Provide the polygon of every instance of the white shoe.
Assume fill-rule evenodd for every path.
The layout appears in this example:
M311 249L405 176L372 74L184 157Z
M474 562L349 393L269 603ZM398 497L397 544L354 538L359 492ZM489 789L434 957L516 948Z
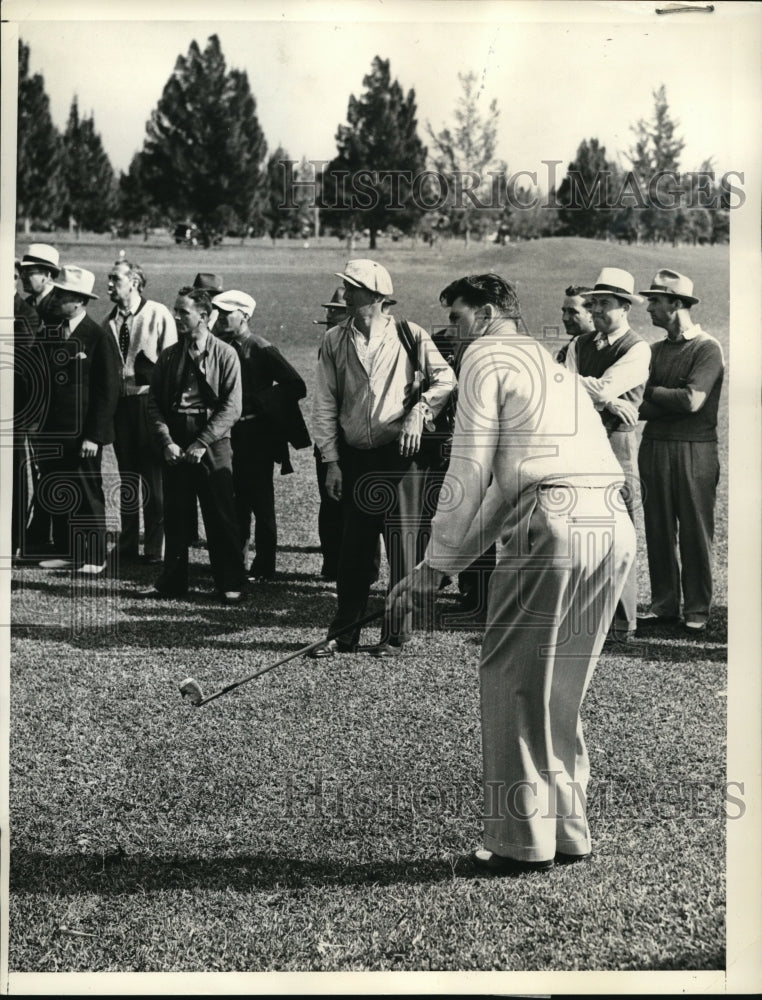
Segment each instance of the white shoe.
M106 562L100 565L94 564L85 564L77 570L77 574L83 575L96 576L101 574L106 568Z
M63 569L70 568L72 564L72 560L63 558L54 558L50 559L42 560L39 564L40 567L44 569Z

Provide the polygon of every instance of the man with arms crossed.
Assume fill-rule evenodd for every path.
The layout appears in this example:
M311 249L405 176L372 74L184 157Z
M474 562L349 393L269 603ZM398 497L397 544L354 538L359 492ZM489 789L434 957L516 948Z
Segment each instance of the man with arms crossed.
M648 298L648 309L653 325L665 329L668 336L652 345L651 371L640 408L640 419L647 420L638 457L644 492L644 516L651 588L651 609L638 619L643 623L678 620L682 593L685 630L692 635L705 631L712 602L712 559L716 490L720 472L717 437L717 415L724 373L722 346L693 322L689 309L701 301L693 295L693 282L681 273L665 268L656 273L649 290L640 293Z
M473 856L478 868L497 875L549 870L553 864L583 859L592 852L584 801L590 768L578 713L635 551L635 530L617 493L625 480L589 397L537 341L518 332L520 309L514 286L494 273L461 278L444 289L440 298L461 330L461 338L473 340L462 360L452 453L444 491L462 497L461 503L436 513L425 559L390 594L386 606L397 614L436 591L443 576L453 574L498 539L498 562L490 581L487 624L481 654L480 675L484 776L484 847Z
M626 477L624 497L628 512L634 523L637 496L636 471L637 443L635 434L637 423L636 410L640 403L648 373L651 353L648 344L629 328L629 313L632 303L643 301L634 292L634 278L626 271L615 268L603 268L593 289L585 294L595 329L576 338L568 346L566 368L577 373L601 418L612 448ZM631 641L637 628L637 581L636 566L634 562L614 615L612 638L621 642Z

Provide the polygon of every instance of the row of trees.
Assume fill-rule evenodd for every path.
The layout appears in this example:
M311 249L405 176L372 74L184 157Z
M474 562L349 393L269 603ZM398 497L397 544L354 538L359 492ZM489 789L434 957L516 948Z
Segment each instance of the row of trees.
M428 149L419 136L415 91L405 92L391 74L389 61L376 56L359 97L350 96L345 122L336 128L337 155L329 162L293 161L281 146L269 154L246 72L226 67L218 36L212 35L202 51L194 40L186 56L180 56L146 127L144 145L117 181L91 116L81 117L75 97L64 134L59 134L52 122L42 76L29 74L29 49L21 42L19 52L18 216L29 226L31 221L101 230L118 221L129 228L162 225L187 217L206 230L239 234L306 235L319 229L341 235L367 231L373 249L378 233L415 233L432 242L442 235L481 239L491 234L500 241L556 234L638 241L724 242L728 234L728 194L716 182L703 179L703 199L685 197L668 206L648 185L659 172L678 173L684 143L671 116L663 86L656 91L653 120L637 122L626 168L610 159L596 138L584 139L557 190L555 184L538 199L536 185L519 182L496 156L499 115L496 100L481 108L476 74L460 74L461 92L451 123L436 131L427 123ZM712 171L709 160L700 169Z
M81 117L76 96L72 102L65 131L61 134L52 123L49 100L40 74L29 75L29 48L19 43L19 92L17 170L17 217L23 220L27 231L33 221L51 225L77 225L84 229L99 231L106 228L118 210L118 190L115 175L92 116Z

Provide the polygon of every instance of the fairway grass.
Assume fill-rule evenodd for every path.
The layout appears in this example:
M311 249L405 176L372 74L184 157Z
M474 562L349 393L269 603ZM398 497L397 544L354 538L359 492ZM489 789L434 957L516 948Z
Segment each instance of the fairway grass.
M191 592L183 601L155 602L136 596L157 574L146 566L83 583L34 567L12 571L10 966L12 972L140 971L715 970L725 967L725 710L727 635L727 391L721 405L721 483L717 510L716 611L701 640L684 636L678 627L656 627L642 644L602 654L582 711L592 771L588 808L595 851L590 861L511 879L481 878L469 856L480 842L479 627L458 615L454 587L439 598L436 629L418 632L400 657L385 661L354 653L327 661L297 659L199 710L182 701L176 684L190 674L208 693L322 637L335 607L335 587L321 580L317 535L318 499L311 448L293 454L294 475L275 477L280 542L276 580L251 587L245 605L225 608L214 599L204 546L192 549ZM695 318L728 349L728 248L631 247L581 240L551 239L501 247L384 246L371 255L390 268L395 284L396 312L435 330L446 323L437 293L459 274L493 269L516 280L530 331L561 344L560 305L566 284L593 283L601 266L625 267L645 289L660 265L690 274L702 299ZM348 255L338 240L315 246L255 243L194 251L153 243L83 240L78 244L59 243L63 260L94 269L99 300L90 311L97 320L106 314L105 274L120 247L146 267L147 295L171 305L178 288L204 269L257 299L253 326L275 342L308 382L304 413L309 421L320 318ZM104 465L111 528L116 528L117 477L110 448ZM642 528L638 523L640 606L649 599ZM643 307L634 307L631 325L650 340L657 338ZM383 576L368 608L381 607Z

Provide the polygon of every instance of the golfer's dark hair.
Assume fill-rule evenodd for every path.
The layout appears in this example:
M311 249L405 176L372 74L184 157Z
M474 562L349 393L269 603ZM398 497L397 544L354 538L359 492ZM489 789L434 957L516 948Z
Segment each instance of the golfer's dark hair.
M565 291L565 296L570 297L576 297L593 290L587 286L569 285ZM589 304L585 303L586 307L589 308Z
M492 303L505 319L519 320L521 316L520 306L515 287L511 282L494 273L465 276L451 283L440 294L440 304L449 306L460 297L467 305L473 308Z
M206 290L195 288L191 286L184 286L178 292L178 296L187 297L193 301L197 309L206 311L207 316L211 314L213 308L210 297Z

